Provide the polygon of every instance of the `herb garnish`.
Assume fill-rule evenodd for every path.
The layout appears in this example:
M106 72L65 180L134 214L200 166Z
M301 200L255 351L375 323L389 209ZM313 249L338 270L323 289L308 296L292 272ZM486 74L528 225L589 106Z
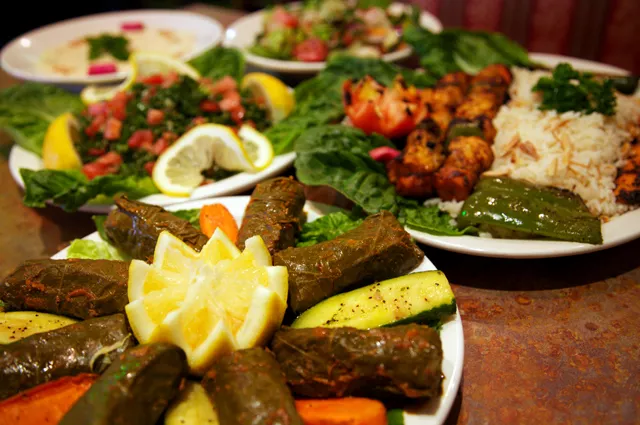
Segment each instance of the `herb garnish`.
M560 63L554 70L551 77L542 77L531 90L541 92L543 97L539 110L555 110L561 113L569 111L575 111L590 114L595 112L610 116L615 114L616 100L613 89L613 83L610 79L601 82L596 81L590 73L582 73L575 70L567 63Z
M127 60L130 53L128 47L129 40L122 36L115 36L108 34L103 34L96 37L87 37L86 40L89 44L90 48L89 57L91 60L99 58L103 54L109 54L118 60L123 61Z

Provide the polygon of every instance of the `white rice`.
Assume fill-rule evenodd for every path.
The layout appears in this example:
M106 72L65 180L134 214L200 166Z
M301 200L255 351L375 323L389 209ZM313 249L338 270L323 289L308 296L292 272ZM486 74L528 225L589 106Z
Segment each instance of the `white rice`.
M514 81L510 89L511 102L501 108L494 122L497 132L493 148L495 159L491 169L484 175L503 176L525 180L538 185L553 186L568 189L581 196L592 213L599 216L614 216L629 210L629 206L618 204L613 193L618 166L621 165L623 144L632 138L627 129L632 122L637 123L640 116L640 103L635 99L618 95L617 112L614 118L595 113L586 116L575 112L559 114L555 111L538 111L539 95L531 92L531 88L545 72L514 69Z

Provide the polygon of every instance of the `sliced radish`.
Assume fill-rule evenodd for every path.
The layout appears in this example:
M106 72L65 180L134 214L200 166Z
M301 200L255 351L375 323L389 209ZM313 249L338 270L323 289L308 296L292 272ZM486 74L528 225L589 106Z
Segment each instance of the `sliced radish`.
M121 25L121 30L126 31L134 31L143 30L145 27L143 22L139 21L132 21L128 22L123 22Z
M402 153L397 150L390 147L383 146L378 148L372 149L369 153L370 157L376 161L385 163L390 161L394 159Z
M96 75L113 73L117 71L117 66L113 63L101 63L97 64L93 64L89 66L88 71L88 75Z

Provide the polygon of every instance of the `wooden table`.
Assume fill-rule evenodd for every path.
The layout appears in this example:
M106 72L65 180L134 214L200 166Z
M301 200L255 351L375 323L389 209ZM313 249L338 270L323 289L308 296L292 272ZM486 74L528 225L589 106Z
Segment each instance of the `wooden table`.
M506 260L475 257L422 247L434 264L446 273L453 285L464 326L465 340L465 360L462 386L447 424L636 424L640 422L640 248L640 239L625 245L598 253L549 260ZM89 214L67 214L54 207L37 210L24 207L21 202L22 193L10 177L7 164L10 141L5 137L0 140L0 276L4 276L24 259L49 257L71 240L86 235L94 230ZM242 12L223 10L203 5L191 5L189 9L215 17L226 25L241 16ZM5 74L0 74L0 88L16 82Z

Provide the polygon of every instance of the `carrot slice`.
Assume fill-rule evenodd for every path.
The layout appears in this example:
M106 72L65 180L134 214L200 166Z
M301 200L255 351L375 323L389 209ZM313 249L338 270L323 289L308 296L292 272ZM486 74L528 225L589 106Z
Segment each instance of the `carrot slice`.
M305 425L387 425L387 419L386 410L383 404L379 401L370 399L353 397L348 398L330 399L295 400L296 408Z
M73 405L90 387L97 379L99 375L89 374L80 374L82 375L64 377L38 386L0 402L0 424L7 425L28 425L57 424Z
M234 218L224 205L220 204L211 204L203 207L200 212L199 221L201 230L206 236L211 237L217 228L220 228L234 244L236 242L238 233L238 227Z

